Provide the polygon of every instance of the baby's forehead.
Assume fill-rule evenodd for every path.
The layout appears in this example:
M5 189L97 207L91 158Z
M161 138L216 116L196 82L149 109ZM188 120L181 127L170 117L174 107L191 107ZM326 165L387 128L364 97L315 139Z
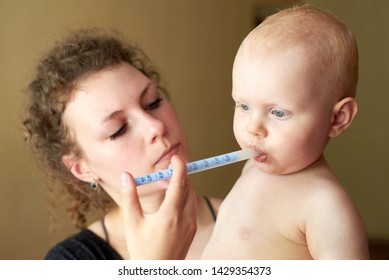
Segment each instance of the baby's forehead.
M337 40L333 38L335 35L331 33L330 29L320 28L317 26L311 26L299 28L286 28L282 25L276 25L272 26L265 26L265 28L255 28L243 41L239 52L253 59L261 56L262 55L278 55L297 51L304 56L310 58L312 62L324 67L334 67L335 62L332 58L335 54L337 46L331 45ZM332 42L331 44L327 43Z
M296 58L297 56L300 61L304 60L304 61L313 63L317 62L318 56L318 50L316 50L314 46L306 43L300 43L281 41L279 40L275 41L269 38L256 37L258 38L250 38L242 44L237 54L237 59L241 59L250 61L253 63L260 63L264 60L271 60L275 59L282 57L284 58L292 56Z
M271 26L257 27L245 38L242 45L249 49L260 49L258 48L267 49L287 49L299 47L300 48L307 47L311 50L316 47L320 46L319 42L330 35L326 29L313 25L294 26L272 25Z

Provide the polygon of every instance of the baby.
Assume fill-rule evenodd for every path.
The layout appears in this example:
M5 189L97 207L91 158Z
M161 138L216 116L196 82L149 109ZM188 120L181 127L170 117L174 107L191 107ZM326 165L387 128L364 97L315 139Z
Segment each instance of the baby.
M364 224L353 203L327 162L323 154L329 139L340 135L350 126L357 112L357 104L355 98L358 75L358 53L355 39L346 26L332 15L311 6L305 5L287 9L270 16L246 37L239 49L234 62L232 96L236 105L234 117L234 135L241 148L251 147L259 152L258 156L246 163L241 175L221 206L213 234L203 254L203 259L369 259L367 235Z

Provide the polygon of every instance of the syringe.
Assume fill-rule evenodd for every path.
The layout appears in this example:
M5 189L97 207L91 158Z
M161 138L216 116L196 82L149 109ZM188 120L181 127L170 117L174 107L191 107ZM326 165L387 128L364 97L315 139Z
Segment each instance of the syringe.
M258 152L252 149L248 148L242 150L216 156L196 161L191 162L186 164L187 173L190 174L203 171L214 168L248 159L257 156ZM137 186L146 184L160 180L171 178L173 173L173 169L169 168L164 170L138 177L134 179Z

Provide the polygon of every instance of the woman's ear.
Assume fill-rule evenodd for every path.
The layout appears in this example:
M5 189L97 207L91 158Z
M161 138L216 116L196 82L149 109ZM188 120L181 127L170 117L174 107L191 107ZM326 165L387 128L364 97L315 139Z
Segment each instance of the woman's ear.
M343 133L351 124L358 110L357 105L355 98L351 97L346 97L336 103L333 109L332 121L331 126L329 133L329 137L336 137Z
M65 165L70 172L77 178L82 181L87 182L91 182L93 181L93 177L87 165L84 161L83 159L77 158L73 155L63 155L62 160Z

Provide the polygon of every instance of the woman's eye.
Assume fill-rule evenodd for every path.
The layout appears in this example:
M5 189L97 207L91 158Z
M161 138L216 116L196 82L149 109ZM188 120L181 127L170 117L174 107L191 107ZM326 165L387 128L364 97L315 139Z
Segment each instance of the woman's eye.
M158 98L156 99L152 102L147 105L145 109L146 110L152 110L158 108L160 104L163 100L162 98Z
M270 114L271 114L278 118L282 119L286 119L288 116L289 118L290 112L280 109L273 108L272 110L271 108Z
M127 128L127 123L125 124L118 129L120 130L118 130L113 134L109 136L109 139L112 141L116 139L118 137L119 137L126 132Z

